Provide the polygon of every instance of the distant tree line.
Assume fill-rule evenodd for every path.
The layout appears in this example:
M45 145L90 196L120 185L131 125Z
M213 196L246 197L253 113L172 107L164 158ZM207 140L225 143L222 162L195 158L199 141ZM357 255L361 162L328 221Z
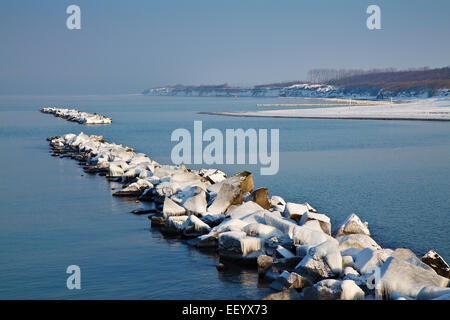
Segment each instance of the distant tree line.
M404 70L398 70L394 68L372 69L368 70L358 69L313 69L308 72L308 82L313 83L322 83L340 86L363 85L382 85L387 83L400 82L411 82L437 80L442 80L445 82L450 79L450 68L448 67L432 69L428 67L423 67L421 68L412 68Z

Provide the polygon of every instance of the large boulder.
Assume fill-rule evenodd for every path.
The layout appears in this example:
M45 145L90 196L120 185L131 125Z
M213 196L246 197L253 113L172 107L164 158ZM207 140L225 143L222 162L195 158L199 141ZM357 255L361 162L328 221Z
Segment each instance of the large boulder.
M185 221L181 227L185 236L193 237L197 237L201 235L204 235L209 233L211 229L209 226L194 215L190 215Z
M292 220L280 217L272 212L266 212L264 215L264 220L266 224L274 227L278 229L282 232L289 235L292 239L294 228L298 227L298 225Z
M226 211L225 216L234 219L239 219L247 222L248 223L263 223L265 222L264 218L264 214L269 211L264 209L256 203L252 201L244 203L240 205L236 205L232 206Z
M312 228L308 226L304 225L305 226L295 226L293 229L293 234L292 238L295 245L305 245L312 246L317 245L325 241L332 241L337 244L336 240L322 231L317 230L316 228Z
M449 279L440 276L433 270L427 270L420 266L402 259L391 256L386 261L380 269L380 277L379 282L376 287L377 294L381 296L383 295L388 296L395 291L401 294L412 298L416 297L422 288L426 286L446 287L449 283Z
M283 235L280 230L274 227L259 223L248 223L242 230L249 236L255 236L264 239L269 239L273 237L280 237Z
M364 299L364 291L356 285L355 281L349 280L341 280L328 279L320 281L311 287L308 287L303 290L303 299L308 300L359 300Z
M185 208L188 215L192 214L198 216L199 216L203 215L206 211L207 206L206 195L204 191L200 188L196 187L196 189L197 193L184 201L183 206Z
M353 213L347 217L342 224L339 225L334 232L334 236L337 237L350 234L364 234L370 237L370 233L367 222L362 222L358 216Z
M261 250L263 247L263 242L261 238L247 236L245 232L235 231L228 231L220 234L218 239L219 241L219 254L221 257L235 259L255 259L262 254Z
M286 204L285 200L282 197L278 196L272 196L270 200L269 200L273 210L275 211L284 212Z
M370 248L366 248L361 251L355 256L354 267L362 274L369 273L373 267L381 267L382 265L393 252L392 250L388 249L382 249L374 250Z
M221 188L217 191L217 195L212 204L208 207L208 211L214 213L224 213L231 205L236 204L242 204L242 194L245 192L252 192L254 185L251 172L244 171L239 173L238 173L219 183L214 184L209 188ZM217 189L213 189L213 191Z
M273 257L265 255L261 255L257 257L257 261L258 273L260 274L264 274L272 265L274 261Z
M287 202L285 206L285 211L284 209L283 216L285 217L294 220L298 223L302 217L307 211L308 213L308 206L305 204L300 204L291 202Z
M171 199L167 196L164 201L163 208L163 218L167 218L171 216L179 216L186 215L186 209L182 207L176 203Z
M436 273L444 277L449 278L450 278L450 268L446 261L435 251L431 250L425 254L421 259L422 262L428 265L436 271Z
M339 242L339 247L341 251L351 248L361 249L370 248L374 250L382 249L381 248L373 239L366 235L362 234L350 234L348 235L341 236L336 238Z
M323 232L329 235L331 234L331 222L329 217L323 214L316 213L307 211L305 214L303 214L299 222L299 225L305 225L306 221L314 220L318 221Z
M342 257L335 241L326 241L318 245L314 246L309 249L307 254L295 268L296 272L314 283L319 280L336 276L342 273Z

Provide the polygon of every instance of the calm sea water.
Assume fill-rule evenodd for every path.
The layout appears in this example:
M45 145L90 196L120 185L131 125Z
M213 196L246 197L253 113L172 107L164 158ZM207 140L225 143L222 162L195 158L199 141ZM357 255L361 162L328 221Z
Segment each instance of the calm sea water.
M151 227L146 216L135 216L129 212L144 205L111 197L113 186L102 177L86 175L74 160L51 157L46 137L73 132L104 135L107 140L128 145L162 163L170 163L170 153L174 144L170 140L170 133L177 128L193 129L193 120L203 120L203 128L280 128L280 172L274 176L259 176L259 166L215 166L230 174L245 169L254 172L255 185L267 187L272 195L282 195L287 201L308 202L337 223L354 211L368 222L374 239L385 248L408 247L420 256L430 249L435 249L446 259L450 261L450 124L442 122L239 118L199 115L197 111L233 111L255 109L257 103L295 103L287 100L263 98L206 98L124 96L53 97L0 97L0 165L2 169L0 189L0 298L41 299L245 299L261 298L271 292L264 284L258 284L254 270L232 269L220 274L216 269L217 255L197 251L178 240L167 239ZM113 116L113 124L104 126L84 126L40 113L38 109L47 105L66 106ZM66 287L66 267L72 264L80 265L82 275L82 289L69 291Z

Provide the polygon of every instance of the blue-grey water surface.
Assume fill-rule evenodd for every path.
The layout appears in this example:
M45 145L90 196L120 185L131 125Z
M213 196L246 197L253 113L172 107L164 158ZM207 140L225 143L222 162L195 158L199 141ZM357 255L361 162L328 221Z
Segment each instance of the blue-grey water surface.
M446 260L450 260L450 124L446 122L243 118L199 115L198 111L233 111L255 109L257 103L291 103L269 98L223 98L151 97L136 95L55 97L0 97L0 146L1 150L0 219L0 299L258 299L271 292L264 284L258 284L254 270L232 270L222 273L216 271L217 255L196 251L179 240L167 239L151 228L148 218L131 214L131 210L141 208L143 204L111 197L113 185L102 177L85 174L74 160L50 157L47 137L73 132L103 135L107 140L130 146L161 163L170 163L170 153L174 144L170 140L171 132L177 128L193 129L193 120L203 120L203 128L280 128L280 172L273 176L260 176L258 165L214 165L230 174L245 169L253 171L256 187L268 187L271 195L281 195L288 201L309 203L337 223L354 211L368 222L374 239L385 248L408 247L420 256L430 249L436 249ZM84 126L38 112L41 107L50 105L70 107L112 116L113 125ZM66 289L66 267L73 264L81 266L82 290Z

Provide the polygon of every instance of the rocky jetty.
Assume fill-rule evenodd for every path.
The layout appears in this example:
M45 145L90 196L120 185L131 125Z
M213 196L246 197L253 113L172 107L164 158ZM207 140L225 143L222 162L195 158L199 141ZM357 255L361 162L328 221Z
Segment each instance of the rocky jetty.
M380 299L400 300L421 299L450 299L448 264L435 251L431 251L420 259L409 249L396 249L382 248L371 236L368 223L363 221L355 214L351 214L341 223L333 227L331 219L313 208L310 204L287 202L280 196L269 197L266 188L255 189L251 173L244 171L228 177L223 171L213 169L191 170L183 166L161 165L142 153L137 153L131 148L105 141L102 136L88 135L81 133L48 138L54 156L67 157L77 160L87 173L102 175L111 180L122 183L122 189L115 191L114 196L131 197L151 203L152 209L148 211L152 227L161 228L161 232L187 239L189 244L198 248L216 250L220 256L219 272L231 263L251 265L257 268L261 281L267 281L274 292L266 299L308 299L341 300Z
M70 109L50 107L46 107L39 110L44 113L52 114L57 117L63 118L69 121L77 122L81 124L108 124L112 123L112 119L108 117L101 115L95 114L97 113L92 114L80 111L74 109Z

